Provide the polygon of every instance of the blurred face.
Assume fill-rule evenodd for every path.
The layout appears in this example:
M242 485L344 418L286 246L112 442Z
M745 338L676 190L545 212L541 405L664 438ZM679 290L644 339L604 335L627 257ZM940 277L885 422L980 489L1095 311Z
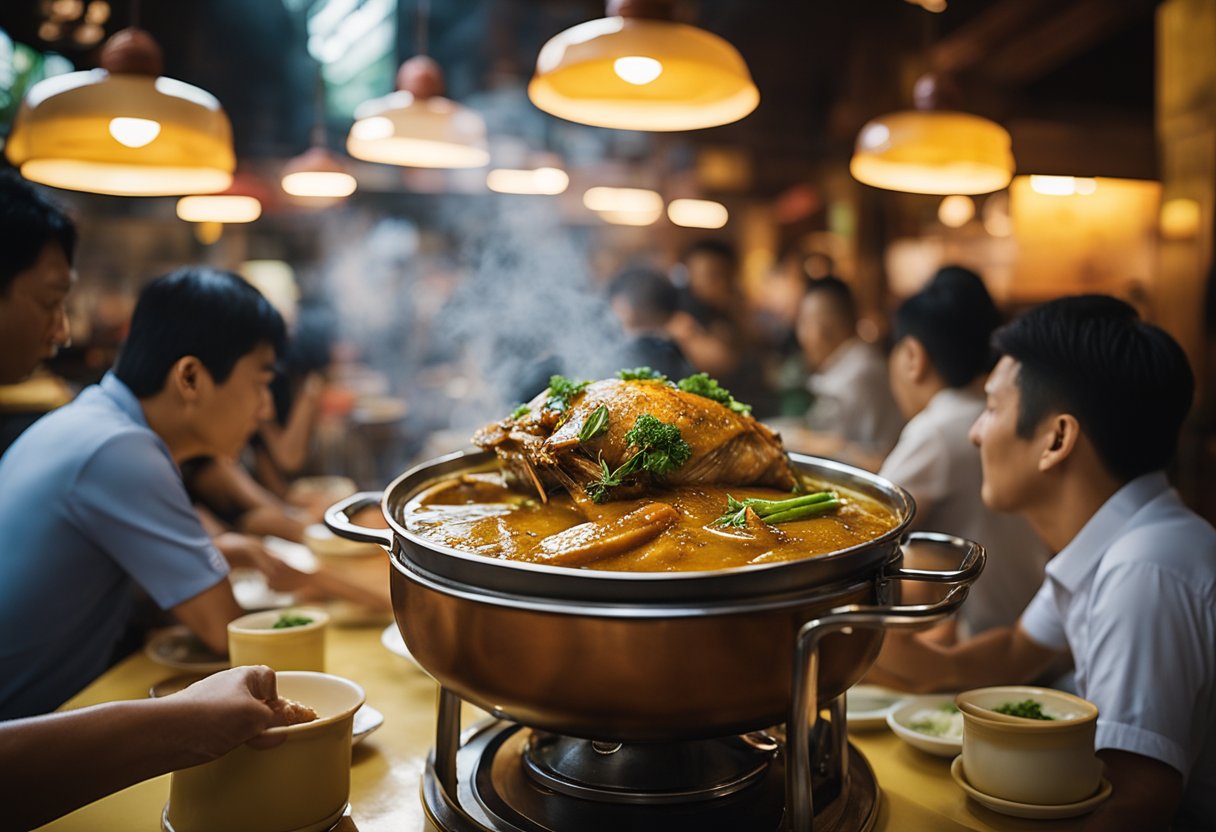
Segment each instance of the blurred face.
M898 342L891 351L888 361L889 385L896 403L902 415L909 419L919 411L914 395L913 362L915 358L913 340L909 337L905 337Z
M273 403L269 387L274 376L275 352L271 346L263 344L237 361L232 372L223 384L215 385L204 369L206 380L201 384L195 415L196 429L200 437L212 453L232 458L238 455L262 421L273 417Z
M54 356L59 348L68 344L70 337L66 306L67 298L75 280L75 275L63 251L57 244L48 243L30 268L18 274L10 285L7 293L0 296L0 384L16 383L28 377L41 362Z
M688 282L689 288L695 297L721 311L728 313L737 312L738 296L733 265L730 261L719 255L701 252L692 254L687 260Z
M982 499L989 508L999 511L1017 511L1030 504L1041 488L1041 474L1039 470L1042 443L1033 438L1023 438L1017 435L1017 426L1020 397L1017 379L1021 364L1007 356L1001 358L985 384L986 408L970 430L970 439L980 450L983 473Z
M847 335L842 336L842 325L836 318L831 304L820 291L808 295L803 299L799 312L796 329L797 338L807 362L812 369L821 367L838 347L847 339Z

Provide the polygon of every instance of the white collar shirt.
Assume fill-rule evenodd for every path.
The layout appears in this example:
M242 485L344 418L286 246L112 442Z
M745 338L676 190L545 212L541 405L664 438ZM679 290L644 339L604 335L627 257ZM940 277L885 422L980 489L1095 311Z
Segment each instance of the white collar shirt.
M886 453L894 446L904 423L890 389L886 359L876 347L854 337L837 348L822 368L808 379L807 387L815 398L807 415L808 426L813 430L839 435L871 452Z
M1035 642L1074 654L1078 692L1100 708L1095 747L1139 754L1168 764L1183 774L1186 789L1174 829L1216 829L1216 531L1182 503L1162 472L1137 477L1114 494L1046 568L1047 578L1021 619L1021 626Z
M963 636L975 635L989 628L1014 625L1042 583L1049 552L1025 520L1018 515L991 511L982 503L981 490L983 476L979 450L970 441L968 432L985 407L983 394L975 390L945 388L934 395L925 408L910 419L900 435L898 443L884 462L879 474L910 491L918 507L913 527L956 535L984 544L988 555L986 570L973 586L959 615L960 630Z

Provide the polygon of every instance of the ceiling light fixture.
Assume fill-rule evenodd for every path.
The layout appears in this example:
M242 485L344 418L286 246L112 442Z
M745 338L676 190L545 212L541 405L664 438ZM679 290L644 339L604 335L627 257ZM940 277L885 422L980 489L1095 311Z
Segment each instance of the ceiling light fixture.
M327 139L324 118L325 109L324 82L318 71L314 106L315 118L312 133L312 145L303 153L289 160L284 167L281 182L282 190L292 196L312 200L335 201L343 199L354 193L357 188L357 180L349 172L344 162L326 147Z
M346 146L351 156L367 161L411 167L440 168L476 168L488 164L490 157L487 147L485 121L475 111L443 96L444 86L442 71L436 62L426 55L429 0L418 0L418 55L402 63L398 71L396 92L364 102L355 111L356 120L349 133Z
M760 96L742 56L729 42L705 30L671 20L673 0L607 0L606 17L574 26L548 41L538 55L535 74L528 87L528 96L538 108L558 117L594 126L647 131L676 131L706 128L738 121L755 110Z
M96 193L133 196L157 196L213 193L229 187L235 165L230 123L218 101L203 89L160 75L163 63L160 47L146 31L130 27L114 34L101 50L101 68L51 77L35 85L28 93L16 117L4 152L25 178L54 187Z
M955 110L939 109L939 98L947 92L943 80L935 75L925 75L918 80L914 88L915 109L888 114L867 123L859 132L849 170L859 182L875 187L911 193L946 195L972 195L993 192L1009 185L1014 169L1010 135L1001 125L979 116Z
M498 193L528 195L557 195L562 193L568 188L569 176L564 170L552 167L540 167L535 169L494 169L487 174L486 183L488 189Z
M675 199L667 206L667 214L672 223L678 226L684 227L708 229L716 229L724 227L729 219L729 213L725 206L715 201L698 199Z
M976 213L975 202L968 196L955 194L944 197L938 207L937 215L940 222L950 228L961 228L973 219Z

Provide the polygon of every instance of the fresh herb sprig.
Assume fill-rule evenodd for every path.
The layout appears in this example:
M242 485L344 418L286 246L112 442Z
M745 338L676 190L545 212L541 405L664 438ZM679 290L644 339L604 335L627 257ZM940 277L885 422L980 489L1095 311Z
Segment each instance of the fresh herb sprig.
M1050 721L1054 718L1044 713L1040 702L1030 699L1017 702L1011 702L1003 704L993 709L997 713L1023 718Z
M692 456L691 447L683 440L678 426L663 422L650 414L641 414L625 436L627 447L635 449L632 455L622 464L613 471L601 457L600 464L602 473L600 479L588 484L584 489L593 501L599 503L606 500L610 489L623 484L627 478L639 472L646 472L655 477L661 477L682 467Z
M728 494L727 510L714 521L714 525L743 528L747 526L747 509L751 508L765 523L774 524L805 519L835 511L843 503L837 492L822 491L779 501L751 498L737 500Z
M313 619L306 616L289 613L284 613L279 616L272 626L272 629L282 629L311 624Z
M609 414L606 405L599 405L584 422L578 434L579 443L587 443L607 431L609 422Z
M746 415L750 413L753 406L736 401L729 390L725 389L714 379L706 373L702 372L687 377L677 382L677 386L681 391L701 396L724 405L734 412Z
M543 409L559 412L564 412L569 408L572 399L589 385L590 381L576 382L564 376L555 374L550 377L547 397Z
M509 418L512 420L518 420L531 413L531 407L527 404L519 404L512 412Z
M621 369L617 373L618 378L626 381L637 380L641 380L663 382L668 382L667 376L647 366L642 366L629 369Z

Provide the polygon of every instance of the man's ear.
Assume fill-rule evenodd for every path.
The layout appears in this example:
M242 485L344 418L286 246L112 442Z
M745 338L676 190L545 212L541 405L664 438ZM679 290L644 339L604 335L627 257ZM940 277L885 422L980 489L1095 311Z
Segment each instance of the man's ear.
M922 343L914 336L908 336L902 341L905 354L903 358L905 363L903 366L909 379L919 384L925 380L931 368L927 351Z
M197 402L205 382L210 380L200 360L194 356L184 356L171 366L167 386L175 391L182 401L189 403Z
M1080 438L1080 428L1077 419L1069 414L1058 414L1047 419L1038 439L1042 447L1038 467L1041 472L1045 472L1062 464L1073 452Z

